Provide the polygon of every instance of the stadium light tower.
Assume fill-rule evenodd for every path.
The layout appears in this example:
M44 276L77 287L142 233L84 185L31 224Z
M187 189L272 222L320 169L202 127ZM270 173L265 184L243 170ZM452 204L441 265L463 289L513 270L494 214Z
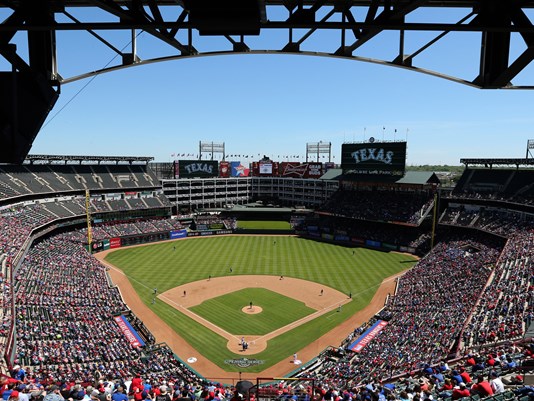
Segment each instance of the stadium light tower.
M320 154L328 154L328 162L331 162L331 142L323 142L321 141L317 143L307 143L306 150L306 162L308 162L310 157L316 155L317 159L316 161L320 163Z
M534 157L532 151L534 148L534 139L529 139L527 142L526 156L526 160L533 159Z
M210 155L210 160L213 160L214 154L217 153L222 154L222 159L224 162L225 158L225 143L205 142L199 141L199 159L202 160L202 154L205 153L209 153Z

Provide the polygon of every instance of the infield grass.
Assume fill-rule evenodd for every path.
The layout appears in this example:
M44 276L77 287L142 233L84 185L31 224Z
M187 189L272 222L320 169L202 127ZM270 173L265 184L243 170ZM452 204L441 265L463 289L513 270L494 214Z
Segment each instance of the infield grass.
M234 335L263 335L268 333L302 318L317 311L308 307L302 302L262 288L249 288L210 299L205 301L199 305L189 308L190 310ZM262 305L262 314L245 314L241 311L243 307L248 307L251 301L255 305Z
M337 326L369 303L383 279L411 267L416 260L408 255L375 251L362 248L352 248L295 237L243 236L226 236L224 237L196 238L180 240L141 247L120 249L108 255L105 260L120 268L128 277L143 302L157 314L173 329L204 356L228 371L259 372L290 356ZM214 277L240 274L281 275L317 282L353 296L352 301L344 305L342 311L325 314L269 341L266 350L252 357L263 360L265 364L242 368L226 365L224 361L238 357L227 349L225 339L192 319L175 310L172 306L159 301L152 305L153 288L158 288L159 293L186 283ZM318 348L317 354L323 350Z

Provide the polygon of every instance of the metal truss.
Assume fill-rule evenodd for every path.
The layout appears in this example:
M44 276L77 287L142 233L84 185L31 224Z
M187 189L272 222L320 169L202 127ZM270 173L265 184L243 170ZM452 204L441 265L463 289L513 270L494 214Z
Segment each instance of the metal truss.
M534 89L534 74L528 75L524 84L515 83L534 59L534 28L531 17L534 1L506 0L463 1L459 0L250 0L209 1L205 0L0 0L0 15L8 15L0 26L0 54L13 66L13 70L30 72L45 77L53 87L110 71L162 61L219 54L296 54L334 57L398 67L435 76L477 88L492 89ZM98 68L87 67L79 73L68 75L56 54L61 53L61 39L70 31L84 31L116 56L111 64L105 64L105 57ZM26 35L28 52L25 59L11 42L17 33ZM119 41L117 31L124 31L129 39L126 48L123 35ZM75 62L70 57L66 64Z

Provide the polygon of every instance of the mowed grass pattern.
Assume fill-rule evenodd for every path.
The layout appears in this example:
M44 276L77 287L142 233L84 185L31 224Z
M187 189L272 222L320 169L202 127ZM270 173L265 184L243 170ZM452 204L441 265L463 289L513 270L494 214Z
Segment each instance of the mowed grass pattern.
M304 303L277 293L261 288L247 288L233 293L213 298L189 309L228 332L237 335L264 335L315 312L312 308L307 307ZM249 307L251 301L255 305L261 305L263 311L259 314L247 314L242 311L243 307Z
M265 236L227 236L219 237L185 239L141 247L120 249L108 255L106 260L123 270L145 304L161 317L164 321L203 355L228 371L238 371L259 372L291 355L340 324L369 303L383 279L411 267L415 261L413 257L401 254L380 252L362 248L352 248L295 237ZM185 283L207 279L209 275L213 277L235 275L240 274L281 275L313 281L346 293L352 292L353 300L338 313L326 314L269 341L267 350L253 356L264 360L264 364L244 369L225 364L223 360L237 357L226 348L226 340L163 302L152 303L153 288L157 288L160 293Z
M291 229L290 223L286 221L258 221L238 220L237 227L241 229L262 229L283 230L287 230Z

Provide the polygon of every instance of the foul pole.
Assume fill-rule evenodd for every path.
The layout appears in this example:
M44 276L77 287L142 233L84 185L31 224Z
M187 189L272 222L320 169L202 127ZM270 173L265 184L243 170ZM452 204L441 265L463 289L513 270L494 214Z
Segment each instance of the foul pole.
M90 196L89 189L85 189L85 206L86 210L87 232L87 238L89 247L89 251L91 254L92 246L91 248L92 240L92 231L91 222L90 201Z

